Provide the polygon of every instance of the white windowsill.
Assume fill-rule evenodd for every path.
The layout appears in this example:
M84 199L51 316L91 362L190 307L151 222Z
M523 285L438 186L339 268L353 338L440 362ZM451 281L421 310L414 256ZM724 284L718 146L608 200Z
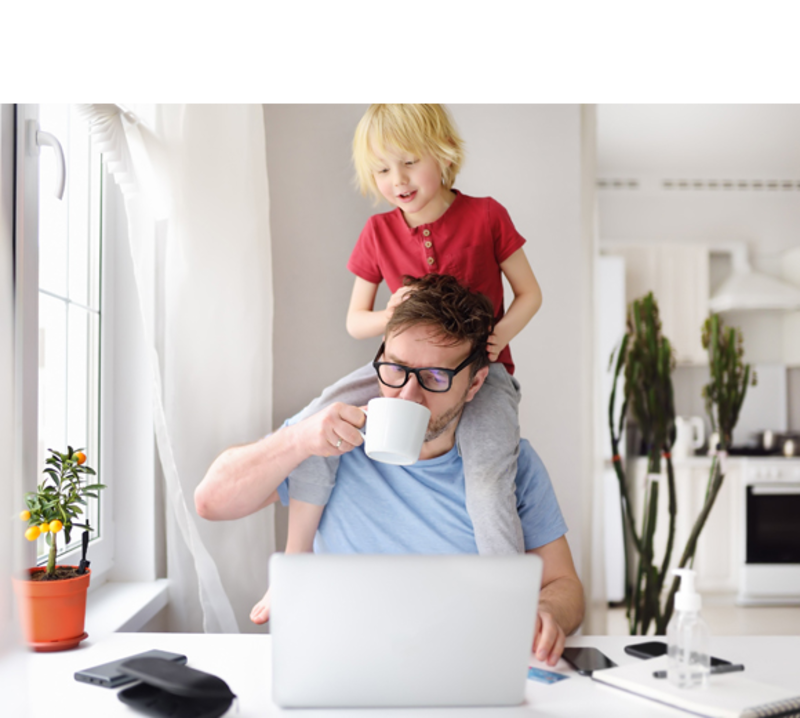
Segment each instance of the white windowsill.
M87 601L85 631L95 640L114 632L137 632L168 604L168 591L169 581L165 579L158 579L151 582L108 582L87 594Z

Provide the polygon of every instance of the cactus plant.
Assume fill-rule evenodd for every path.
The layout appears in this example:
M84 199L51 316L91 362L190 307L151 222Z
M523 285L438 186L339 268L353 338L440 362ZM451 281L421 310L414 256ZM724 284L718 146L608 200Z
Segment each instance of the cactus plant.
M652 621L658 622L661 616L659 598L671 556L675 530L676 504L674 474L669 452L675 437L675 413L671 374L675 364L670 341L662 334L657 302L650 293L630 305L627 318L627 330L616 353L616 364L609 408L609 417L614 468L619 482L626 539L626 576L630 577L631 559L628 543L632 544L638 556L638 564L633 584L626 582L626 601L630 632L646 634ZM662 457L666 458L669 523L666 553L660 569L655 565L653 547L659 501L659 481L647 481L641 532L637 531L630 495L619 448L622 430L628 411L632 413L647 448L648 476L661 473ZM618 422L614 421L617 385L624 370L624 399Z
M674 472L670 451L675 439L675 412L671 375L674 365L670 341L662 334L657 303L650 293L629 306L626 332L611 359L614 366L614 376L609 405L609 421L614 469L619 482L625 535L626 605L630 633L645 635L653 624L656 634L664 634L673 610L674 595L679 583L677 578L672 582L662 610L662 594L672 555L677 511ZM723 455L730 442L751 378L749 365L743 363L743 341L740 331L732 328L725 330L719 315L711 315L704 324L702 339L709 356L710 379L703 392L712 427L720 433L721 453L714 454L704 504L696 519L679 561L679 567L685 567L694 557L698 539L724 480ZM641 531L637 530L628 484L619 448L622 432L629 410L638 426L647 449L648 477L643 504ZM669 524L665 552L659 567L655 561L653 545L658 509L660 481L651 479L661 473L662 457L667 479ZM618 382L622 375L625 381L621 411L615 421ZM633 583L628 582L631 576L631 549L637 554L638 562Z
M719 445L712 448L713 457L704 504L696 519L679 562L679 567L685 567L694 556L698 539L725 478L724 458L732 441L732 432L736 425L749 385L755 385L757 377L749 365L743 362L743 338L740 330L732 327L725 328L722 319L714 313L703 324L702 343L708 354L710 375L708 384L703 387L702 393L713 432L719 431ZM665 608L659 628L665 629L673 610L674 596L680 583L677 576L673 581L666 600Z

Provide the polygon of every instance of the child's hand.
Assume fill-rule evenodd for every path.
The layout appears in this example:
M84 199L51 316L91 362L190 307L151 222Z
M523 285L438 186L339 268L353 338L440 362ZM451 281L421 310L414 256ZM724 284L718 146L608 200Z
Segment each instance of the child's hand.
M408 286L403 286L393 293L386 306L387 318L391 318L394 310L405 298L410 289Z
M250 614L250 620L256 624L264 624L269 620L271 599L270 594L270 590L269 588L262 598L253 608Z
M507 343L502 343L495 333L492 333L487 341L487 352L490 362L496 362L499 355L505 347Z

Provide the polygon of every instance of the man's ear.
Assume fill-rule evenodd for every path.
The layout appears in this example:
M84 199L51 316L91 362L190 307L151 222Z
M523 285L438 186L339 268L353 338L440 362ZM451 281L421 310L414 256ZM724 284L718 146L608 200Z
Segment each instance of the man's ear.
M466 402L470 402L485 381L489 371L489 367L486 366L476 372L471 381L465 400Z

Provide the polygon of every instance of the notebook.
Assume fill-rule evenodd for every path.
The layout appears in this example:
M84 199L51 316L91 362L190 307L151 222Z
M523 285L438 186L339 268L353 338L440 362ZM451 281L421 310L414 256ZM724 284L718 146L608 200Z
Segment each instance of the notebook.
M273 699L279 706L315 708L477 706L517 705L523 702L542 573L542 561L536 555L494 556L392 556L308 554L274 554L270 559Z
M709 676L707 688L681 689L664 679L653 678L653 671L666 670L668 661L666 656L656 658L640 661L611 669L594 672L592 676L593 680L699 715L717 718L758 718L770 716L800 716L800 689L786 689L751 680L740 673L732 673Z

